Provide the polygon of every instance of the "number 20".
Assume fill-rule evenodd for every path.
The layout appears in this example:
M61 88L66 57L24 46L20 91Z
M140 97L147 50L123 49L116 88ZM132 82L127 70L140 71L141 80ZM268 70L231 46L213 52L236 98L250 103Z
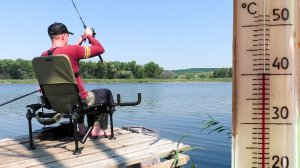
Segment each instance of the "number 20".
M279 156L275 155L272 157L272 161L273 160L275 161L272 167L273 168L288 168L289 166L289 158L286 156L284 156L280 158Z

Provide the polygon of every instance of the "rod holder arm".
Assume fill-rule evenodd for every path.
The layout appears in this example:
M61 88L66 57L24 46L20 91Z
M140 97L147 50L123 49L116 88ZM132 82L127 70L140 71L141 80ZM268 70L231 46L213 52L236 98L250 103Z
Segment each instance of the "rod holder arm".
M134 106L140 104L142 99L141 93L138 93L138 100L134 102L121 102L121 95L119 94L117 94L117 104L115 105L120 106Z

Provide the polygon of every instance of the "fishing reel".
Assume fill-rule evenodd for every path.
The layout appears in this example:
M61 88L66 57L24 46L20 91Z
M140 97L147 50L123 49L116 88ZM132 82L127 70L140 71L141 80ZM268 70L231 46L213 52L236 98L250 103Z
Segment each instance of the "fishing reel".
M90 28L92 31L92 36L95 38L96 33L94 28ZM98 55L98 56L102 65L104 62L101 55Z
M92 37L94 37L95 39L96 33L94 28L90 28L92 31ZM84 25L85 30L86 28L88 27Z
M87 27L83 21L81 17L75 4L73 1L74 0L71 0L72 3L81 21L85 30ZM96 33L94 29L95 28L90 28L92 31L92 36L95 38ZM104 62L102 58L101 55L98 55L101 62L101 63L105 63Z
M96 33L94 28L90 28L92 32L92 37L94 37L95 39ZM84 29L88 28L86 27L88 26L84 25Z
M92 31L92 36L95 38L96 33L94 28L90 28ZM102 65L104 62L101 55L98 55L98 56ZM86 26L84 25L85 30L86 28Z

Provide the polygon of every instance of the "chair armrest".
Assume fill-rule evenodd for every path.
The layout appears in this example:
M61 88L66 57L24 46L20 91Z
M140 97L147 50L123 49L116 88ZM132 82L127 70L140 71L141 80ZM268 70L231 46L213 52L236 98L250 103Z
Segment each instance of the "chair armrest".
M31 104L26 106L27 108L31 108L34 112L38 110L42 107L42 104L38 103L36 104Z

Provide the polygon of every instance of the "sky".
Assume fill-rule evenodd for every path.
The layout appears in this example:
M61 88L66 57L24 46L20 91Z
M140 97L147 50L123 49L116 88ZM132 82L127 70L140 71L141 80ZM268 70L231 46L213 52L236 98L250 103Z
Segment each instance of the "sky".
M158 64L166 70L172 70L194 68L219 68L232 66L232 36L233 4L232 0L210 0L208 1L200 0L127 0L74 0L81 16L86 25L95 29L96 33L96 37L104 47L106 51L102 56L105 61L119 61L123 62L136 61L138 64L143 65L152 61ZM51 45L47 30L48 26L55 22L60 22L65 24L74 35L70 37L70 44L75 43L84 30L78 15L76 12L71 0L11 0L7 1L1 1L0 8L1 31L0 32L0 59L15 59L19 58L29 60L39 55L44 51L49 49ZM98 61L98 57L94 57L91 61Z

